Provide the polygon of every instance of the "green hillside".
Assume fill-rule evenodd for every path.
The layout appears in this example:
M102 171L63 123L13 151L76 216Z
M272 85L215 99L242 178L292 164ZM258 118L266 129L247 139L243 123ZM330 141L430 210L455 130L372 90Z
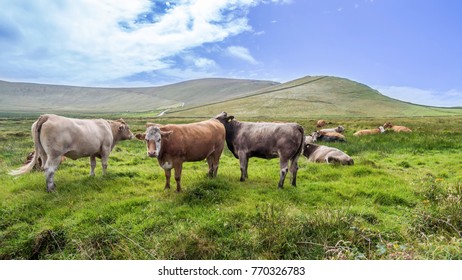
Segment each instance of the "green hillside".
M17 83L0 81L0 112L21 112L92 113L131 112L138 112L162 110L174 107L193 106L226 100L230 98L272 86L278 83L270 81L262 81L231 79L207 79L193 80L175 84L157 87L131 88L98 88L67 86L35 84L27 83Z
M158 115L174 117L210 118L223 110L240 117L266 118L345 117L389 117L462 115L462 108L441 108L415 105L390 98L382 95L377 91L363 84L342 78L326 76L309 76L282 84L266 81L212 78L187 81L175 84L157 87L133 88L97 88L19 83L4 82L0 81L0 114L17 113L36 113L97 114L120 113L140 115L142 113L151 117Z
M427 116L462 115L462 109L442 108L415 105L390 98L367 86L347 79L325 76L317 76L313 77L306 77L259 91L247 96L223 102L191 108L179 108L169 112L167 116L190 117L200 117L213 116L220 112L225 111L240 117L289 117L293 118L316 117L382 117Z

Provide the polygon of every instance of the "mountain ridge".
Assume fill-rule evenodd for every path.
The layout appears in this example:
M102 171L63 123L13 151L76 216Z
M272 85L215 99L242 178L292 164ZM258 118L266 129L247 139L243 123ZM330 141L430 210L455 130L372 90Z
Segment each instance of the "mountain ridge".
M168 85L153 87L141 87L101 88L52 85L0 81L0 113L14 112L91 114L98 113L129 113L151 112L155 115L161 114L161 117L209 117L225 111L247 117L306 117L307 115L324 117L421 116L462 115L462 108L444 108L418 105L398 100L385 96L378 91L364 84L344 78L329 76L307 76L284 83L269 81L220 78L196 79Z

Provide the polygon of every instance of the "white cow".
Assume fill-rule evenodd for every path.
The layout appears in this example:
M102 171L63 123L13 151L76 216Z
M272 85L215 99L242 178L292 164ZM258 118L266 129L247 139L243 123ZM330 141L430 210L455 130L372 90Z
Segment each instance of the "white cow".
M39 117L37 121L33 123L31 128L36 152L30 163L16 170L10 172L11 175L21 175L30 171L40 158L42 164L41 168L45 171L47 187L48 192L54 191L56 187L54 181L54 174L61 162L62 155L75 160L82 157L90 157L91 168L90 175L94 177L94 169L96 165L96 157L101 158L103 174L106 173L108 157L117 142L133 138L133 135L128 126L122 119L115 121L110 121L102 119L87 120L68 118L51 114L47 114Z
M322 163L336 163L344 165L353 165L354 163L352 158L342 151L336 148L325 146L307 143L305 143L303 155L307 157L309 161L313 162Z

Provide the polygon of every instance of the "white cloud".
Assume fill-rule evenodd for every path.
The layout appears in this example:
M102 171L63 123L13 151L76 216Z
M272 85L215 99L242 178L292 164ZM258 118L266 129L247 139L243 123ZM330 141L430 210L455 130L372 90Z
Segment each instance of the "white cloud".
M247 14L249 8L267 1L261 0L190 0L166 1L132 0L121 1L109 0L51 1L3 0L0 5L0 79L44 82L62 84L97 85L141 73L163 70L176 67L171 58L191 49L210 43L220 42L229 37L252 30L248 23ZM235 56L253 63L257 63L245 48L231 48ZM194 65L201 68L213 68L215 62L206 58L199 58ZM272 0L271 2L287 3L286 0Z
M390 97L400 100L416 104L432 106L447 107L451 107L462 106L462 92L454 89L446 91L440 91L420 89L411 87L395 86L377 86L376 89L383 94Z
M257 64L257 62L250 53L248 49L244 47L240 46L231 46L229 47L228 47L226 51L227 51L228 55L243 60L252 64Z

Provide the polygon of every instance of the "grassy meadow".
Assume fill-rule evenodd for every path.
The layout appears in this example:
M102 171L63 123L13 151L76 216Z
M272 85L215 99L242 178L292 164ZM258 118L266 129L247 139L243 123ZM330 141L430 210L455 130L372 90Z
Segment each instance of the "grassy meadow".
M165 176L156 159L147 158L144 143L135 139L119 143L111 153L107 175L102 177L99 159L95 177L89 177L89 159L65 160L55 175L57 193L46 193L44 173L34 172L15 178L8 175L9 170L18 168L34 148L29 129L35 118L0 118L0 259L462 259L462 117L447 117L391 118L393 124L406 125L415 131L410 134L388 133L357 138L352 135L356 130L375 127L389 120L384 118L330 118L331 126L342 125L346 127L347 143L323 144L337 147L349 154L355 161L354 167L310 163L302 156L299 161L297 187L291 187L287 178L284 190L278 189L279 167L278 160L251 159L249 163L249 180L239 183L239 163L226 148L221 160L217 178L208 179L206 161L184 164L182 178L183 192L177 194L174 189L164 190ZM126 118L134 133L142 132L147 118ZM309 132L314 131L315 119L282 119L298 122ZM155 119L159 123L191 122L195 119Z

